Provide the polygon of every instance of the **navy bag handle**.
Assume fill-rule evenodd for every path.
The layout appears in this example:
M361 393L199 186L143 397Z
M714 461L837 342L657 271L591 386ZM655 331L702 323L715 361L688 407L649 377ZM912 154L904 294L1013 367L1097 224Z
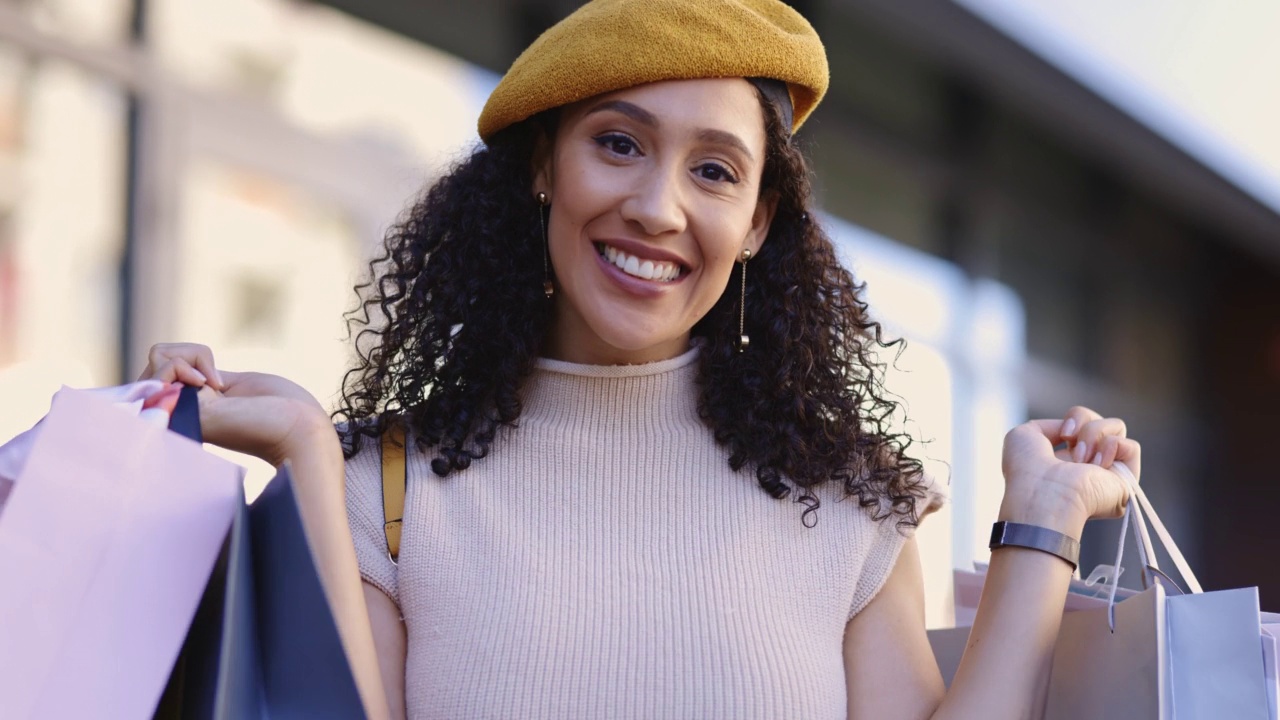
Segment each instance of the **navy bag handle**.
M179 398L170 418L169 429L198 443L203 443L199 413L198 388L188 385L184 385L181 390Z

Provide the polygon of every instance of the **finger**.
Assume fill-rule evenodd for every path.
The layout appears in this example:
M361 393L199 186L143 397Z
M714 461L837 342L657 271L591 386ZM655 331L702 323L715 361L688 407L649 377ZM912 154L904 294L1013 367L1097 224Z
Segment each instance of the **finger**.
M1074 406L1067 411L1061 423L1059 438L1066 440L1074 440L1082 428L1088 423L1102 417L1100 414L1084 406Z
M185 384L192 385L196 387L202 387L208 382L208 378L205 374L193 367L189 361L180 357L174 357L172 362L177 371L177 380Z
M173 378L164 378L160 376L161 371L169 364L173 344L159 343L152 346L148 352L147 363L138 380L154 379L172 382Z
M1096 419L1084 424L1077 434L1073 449L1073 459L1077 462L1089 462L1094 458L1099 449L1098 444L1103 436L1111 435L1125 437L1127 430L1124 421L1117 418Z
M148 352L148 361L146 366L140 379L145 379L157 377L160 369L166 365L170 358L170 349L174 346L171 344L159 343L152 346Z
M159 370L175 358L180 358L203 375L207 380L218 389L224 388L223 379L215 364L212 351L208 346L195 343L159 343L152 346L148 353L148 362L138 380L143 380L158 377Z
M208 379L211 386L220 391L225 389L225 384L222 377L215 364L211 348L203 345L193 345L194 355L192 361L193 367Z
M1064 423L1062 419L1035 419L1028 421L1022 425L1013 429L1016 431L1021 431L1028 428L1042 435L1055 445L1057 445L1069 439L1061 434Z
M174 357L165 362L156 372L154 378L166 382L178 382L202 388L208 380L204 375L194 368L185 360L179 357Z
M170 361L165 361L153 368L149 364L148 369L149 379L156 380L168 384L176 381L177 370Z
M1102 437L1099 441L1093 458L1091 462L1104 468L1110 468L1116 457L1121 437L1114 435L1108 435Z
M1117 443L1117 451L1113 462L1122 462L1129 468L1135 479L1140 480L1141 476L1141 447L1139 442L1131 438L1120 438Z
M1068 416L1067 420L1057 419L1034 419L1014 428L1015 431L1020 432L1030 429L1041 434L1056 446L1065 442L1071 442L1079 430L1073 430L1070 436L1063 434L1063 430L1073 418Z

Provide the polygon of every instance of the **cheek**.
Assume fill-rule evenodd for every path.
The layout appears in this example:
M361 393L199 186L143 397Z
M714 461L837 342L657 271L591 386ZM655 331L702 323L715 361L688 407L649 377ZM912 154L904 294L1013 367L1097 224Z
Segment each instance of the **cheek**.
M707 275L726 281L735 267L751 229L751 214L744 208L736 208L727 212L724 207L711 208L714 212L703 213L701 222L692 227L700 241L698 243Z
M729 233L722 225L714 236L701 235L704 241L700 243L702 268L697 283L692 307L695 315L699 318L705 316L729 288L738 269L736 261L745 234Z
M551 230L553 244L577 237L590 222L608 209L611 195L600 179L583 168L570 165L557 174L552 190L552 203L551 216L553 220Z

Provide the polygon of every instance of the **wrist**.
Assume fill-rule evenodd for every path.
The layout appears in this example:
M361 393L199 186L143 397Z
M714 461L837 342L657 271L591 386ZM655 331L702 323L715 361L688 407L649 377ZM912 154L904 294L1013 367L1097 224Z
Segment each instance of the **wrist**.
M996 520L1041 526L1076 539L1080 538L1088 515L1083 509L1076 492L1050 480L1039 479L1029 482L1009 482Z
M336 432L327 415L320 409L300 402L296 410L297 414L289 430L279 444L272 449L269 457L263 458L277 468L287 461L296 461L301 457L311 454L342 453Z

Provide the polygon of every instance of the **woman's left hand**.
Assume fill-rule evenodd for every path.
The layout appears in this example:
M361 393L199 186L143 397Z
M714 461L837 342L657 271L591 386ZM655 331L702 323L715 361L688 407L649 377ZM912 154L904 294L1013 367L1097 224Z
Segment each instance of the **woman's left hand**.
M1001 509L1001 519L1031 522L1052 527L1076 537L1086 520L1092 518L1112 518L1122 516L1130 494L1127 482L1112 468L1115 462L1123 462L1137 479L1141 475L1141 449L1138 442L1127 437L1125 422L1117 418L1105 418L1088 408L1076 406L1061 420L1033 420L1012 429L1005 439L1002 465L1006 483L1005 499Z

